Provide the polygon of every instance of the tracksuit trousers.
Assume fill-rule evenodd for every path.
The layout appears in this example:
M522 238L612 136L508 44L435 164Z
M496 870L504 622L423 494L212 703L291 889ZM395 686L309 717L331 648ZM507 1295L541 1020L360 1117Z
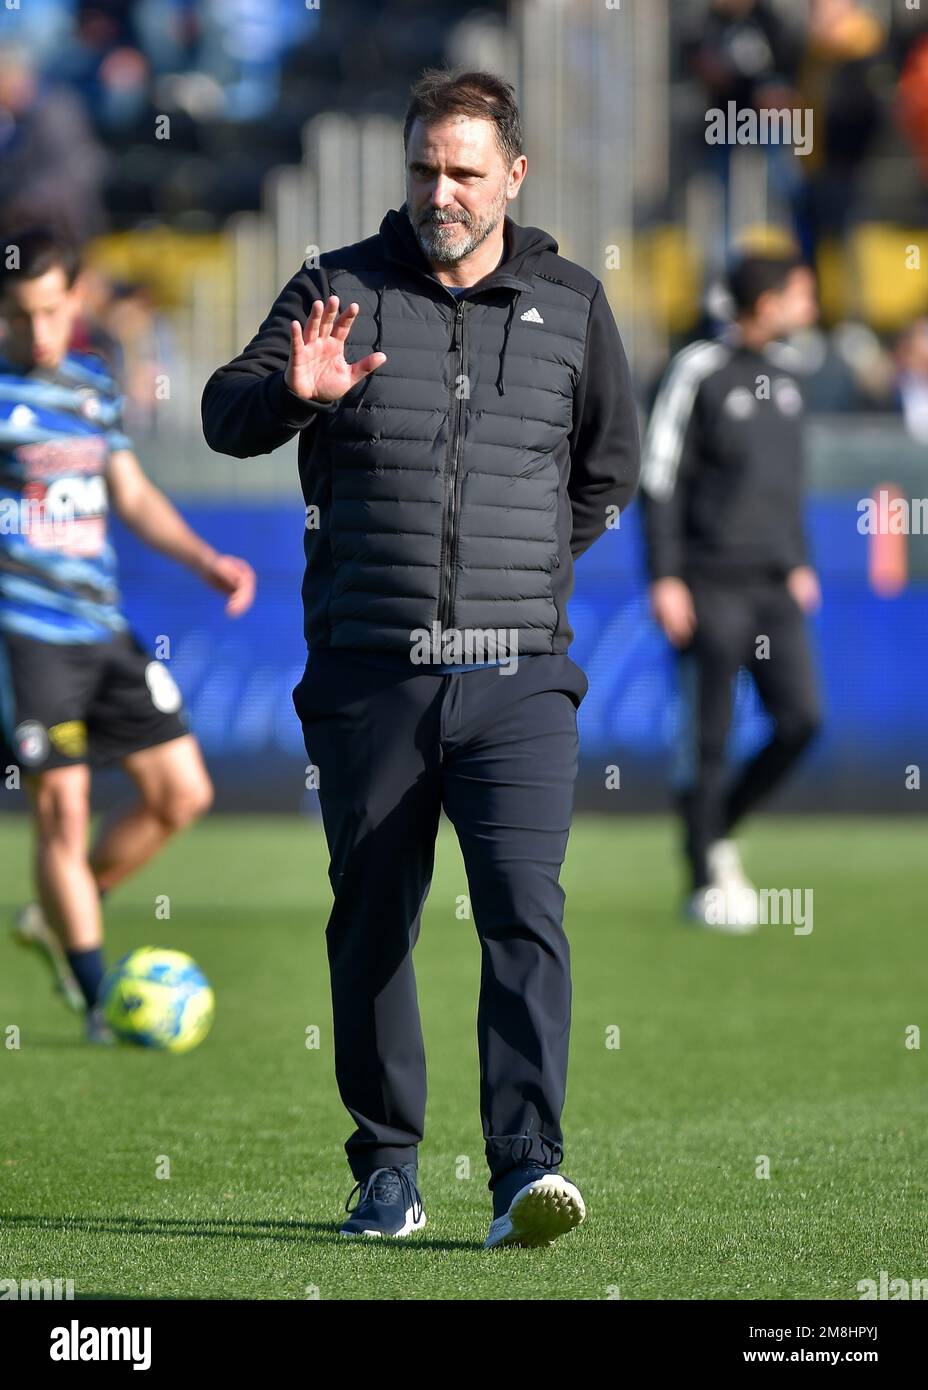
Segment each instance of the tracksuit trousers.
M694 890L708 885L707 849L712 842L727 837L742 818L786 776L819 728L821 719L818 686L804 616L782 580L745 576L737 581L690 578L697 623L693 641L678 657L684 711L675 779L678 806L685 826L685 846ZM726 744L732 719L734 683L741 666L749 669L774 727L770 740L731 778L726 763Z
M357 1126L344 1146L352 1173L359 1182L376 1168L415 1162L425 1126L426 1066L412 960L432 871L441 809L456 827L482 959L477 1025L480 1074L480 1110L491 1189L504 1174L525 1161L556 1168L562 1158L560 1118L566 1091L571 995L569 948L563 925L564 893L559 883L572 814L578 747L576 712L589 687L585 674L566 654L522 657L511 675L492 667L443 676L425 666L379 662L376 654L316 647L293 694L311 764L316 768L334 902L326 931L333 1009L336 1078L341 1098Z

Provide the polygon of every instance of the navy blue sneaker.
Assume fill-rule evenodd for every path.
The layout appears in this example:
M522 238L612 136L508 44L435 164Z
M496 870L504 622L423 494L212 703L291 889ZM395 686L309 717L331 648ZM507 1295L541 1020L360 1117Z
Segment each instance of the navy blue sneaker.
M585 1219L586 1211L582 1196L574 1183L554 1170L535 1164L522 1164L506 1174L493 1189L493 1219L483 1249L506 1245L532 1247L552 1245L555 1239L577 1226Z
M413 1162L404 1165L378 1168L357 1184L350 1194L345 1209L353 1214L339 1229L342 1236L388 1237L403 1237L424 1227L426 1218L417 1186L417 1166ZM353 1211L349 1204L356 1191L360 1193L358 1202Z

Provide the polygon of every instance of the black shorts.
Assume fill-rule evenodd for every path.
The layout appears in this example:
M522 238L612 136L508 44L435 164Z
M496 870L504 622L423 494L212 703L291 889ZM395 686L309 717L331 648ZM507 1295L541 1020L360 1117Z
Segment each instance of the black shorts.
M0 750L4 754L2 767L18 765L25 774L85 763L100 767L138 751L183 736L189 732L181 694L165 664L149 654L132 634L124 631L101 643L58 644L11 633L0 633Z

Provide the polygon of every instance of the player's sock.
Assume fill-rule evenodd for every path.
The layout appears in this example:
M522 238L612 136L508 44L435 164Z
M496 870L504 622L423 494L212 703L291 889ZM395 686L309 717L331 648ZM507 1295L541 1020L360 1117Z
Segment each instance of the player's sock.
M80 988L89 1009L93 1007L97 1000L104 974L103 952L101 948L66 952L68 962Z

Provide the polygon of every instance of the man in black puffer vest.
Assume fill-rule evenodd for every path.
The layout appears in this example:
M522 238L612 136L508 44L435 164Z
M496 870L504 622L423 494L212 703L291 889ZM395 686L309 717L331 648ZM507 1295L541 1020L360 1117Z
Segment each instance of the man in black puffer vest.
M404 1235L425 1225L415 1166L424 1124L426 1074L412 960L443 807L459 835L483 960L478 1019L481 1115L495 1211L486 1246L545 1244L584 1218L578 1188L559 1172L572 988L559 875L566 849L577 768L576 712L589 686L567 653L573 634L566 614L575 561L617 518L633 496L639 472L637 417L625 353L601 282L558 254L554 238L504 215L527 172L513 88L488 73L428 72L413 89L405 123L406 199L368 240L323 254L287 283L252 342L207 382L201 409L209 446L241 458L269 452L299 433L299 469L307 511L303 594L308 661L293 698L318 784L335 900L327 928L339 1090L356 1128L344 1147L361 1195L343 1234Z

